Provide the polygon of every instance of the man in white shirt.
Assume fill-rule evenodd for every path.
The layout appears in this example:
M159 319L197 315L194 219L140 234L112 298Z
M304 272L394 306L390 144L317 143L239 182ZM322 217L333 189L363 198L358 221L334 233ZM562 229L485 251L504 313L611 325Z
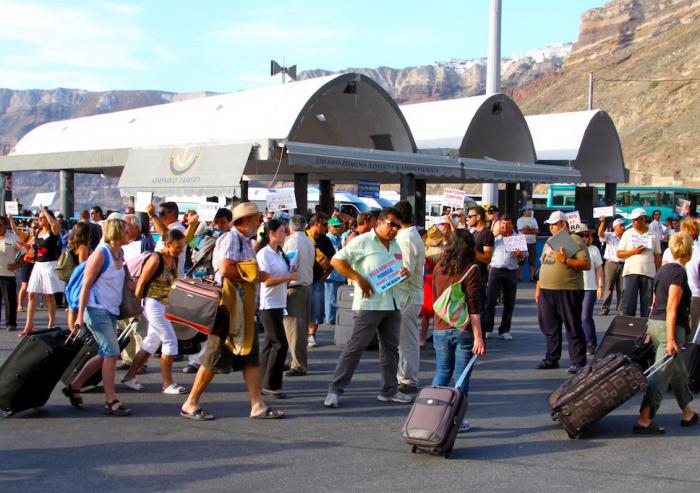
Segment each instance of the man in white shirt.
M16 330L17 322L17 292L15 272L19 266L15 261L17 255L19 251L17 244L19 239L13 232L8 230L8 223L5 217L0 216L0 289L2 292L2 302L5 307L5 327L8 332Z
M418 376L420 361L420 316L423 300L423 292L425 257L425 246L417 229L412 223L413 210L411 204L407 201L400 201L394 206L401 214L399 221L401 228L397 234L396 239L401 251L403 266L408 270L408 277L396 287L398 301L401 305L401 320L399 350L399 363L397 375L399 391L406 393L417 393L419 380Z
M619 243L625 230L625 224L623 219L619 218L615 219L612 224L613 232L605 231L605 216L600 216L599 221L598 234L600 242L605 245L604 264L605 287L603 298L603 303L599 315L604 316L608 315L612 299L614 288L616 295L616 312L618 315L622 314L622 275L624 264L624 260L620 259L617 254Z
M527 247L528 248L527 263L529 266L530 277L529 278L530 282L535 282L534 277L537 255L537 235L539 232L539 225L533 215L532 207L526 204L521 208L522 216L518 218L516 226L519 233L525 236ZM524 270L526 263L521 260L520 267L520 281L524 281Z
M661 210L654 210L652 213L652 220L649 225L649 229L658 239L660 243L663 242L666 228L660 221L661 217Z
M486 338L490 338L494 327L495 311L498 293L501 289L503 293L503 311L499 331L499 338L508 341L512 340L510 333L511 323L517 295L517 274L519 266L519 262L528 256L528 251L507 251L504 239L513 236L514 217L507 213L500 219L499 234L495 239L488 278L486 297L487 298L483 328Z
M291 234L287 238L283 248L290 261L291 268L296 269L299 276L297 280L288 283L286 314L283 321L291 355L291 362L290 369L284 374L291 377L307 375L308 333L311 301L311 288L313 281L313 268L315 256L315 249L313 243L305 232L307 224L306 219L300 215L296 215L291 218L289 225Z
M623 298L623 311L625 315L636 316L637 298L639 298L641 317L648 317L652 301L653 287L653 280L657 270L661 265L661 249L659 241L654 234L649 231L646 221L646 211L642 208L638 208L631 211L630 218L633 222L633 227L623 234L618 247L618 257L626 261L623 270L624 293Z
M169 230L178 230L185 234L186 228L178 221L179 213L178 205L174 202L164 202L159 205L159 212L157 216L155 213L155 206L151 203L147 208L147 213L152 223L155 230L161 237L156 245L155 251L159 251L164 248L164 244L162 240L162 236ZM184 248L177 261L177 269L178 277L183 277L186 257L186 250Z

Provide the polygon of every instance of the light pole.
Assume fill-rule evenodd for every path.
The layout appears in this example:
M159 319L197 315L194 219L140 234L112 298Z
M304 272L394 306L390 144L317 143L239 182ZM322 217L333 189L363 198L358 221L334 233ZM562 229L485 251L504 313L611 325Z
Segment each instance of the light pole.
M500 88L501 38L500 34L501 28L501 0L490 0L489 21L489 43L487 64L486 95L491 95L500 92ZM484 183L482 186L482 204L498 205L498 183Z

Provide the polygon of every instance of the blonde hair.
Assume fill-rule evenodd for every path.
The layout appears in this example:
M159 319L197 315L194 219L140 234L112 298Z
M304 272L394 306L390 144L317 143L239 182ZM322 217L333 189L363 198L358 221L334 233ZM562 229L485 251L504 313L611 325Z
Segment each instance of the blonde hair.
M697 238L700 232L700 229L697 222L691 218L686 218L681 224L680 231L689 234L693 238Z
M103 236L104 242L108 244L115 241L123 242L127 241L128 237L126 223L123 219L111 219L106 221L105 222L103 228Z
M669 241L669 248L675 260L683 260L681 259L689 260L692 255L693 240L687 233L682 232L672 235Z

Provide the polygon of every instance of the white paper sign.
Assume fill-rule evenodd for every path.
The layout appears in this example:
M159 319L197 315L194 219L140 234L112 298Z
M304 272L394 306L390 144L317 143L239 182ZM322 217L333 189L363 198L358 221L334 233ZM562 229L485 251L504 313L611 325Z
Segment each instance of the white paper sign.
M444 188L443 191L442 205L446 207L450 207L453 211L457 209L464 209L464 202L465 192L461 190L456 189Z
M134 205L134 210L137 212L147 212L148 205L152 203L152 199L153 193L151 192L140 192L139 190L136 194Z
M582 225L579 212L577 211L567 212L566 215L567 221L569 225L569 231L575 232L579 230Z
M653 240L652 236L646 235L643 236L639 235L632 235L630 238L630 245L632 249L637 248L641 246L647 249L653 249Z
M610 217L614 217L615 213L615 207L613 206L608 206L604 207L597 207L593 209L593 216L596 218L600 218L601 216Z
M267 210L274 212L296 209L297 205L294 191L281 191L268 194L266 198L267 206Z
M432 218L432 225L434 225L436 226L441 224L445 224L446 220L445 216L438 216Z
M6 214L14 215L18 215L19 213L19 209L18 202L16 201L9 201L5 202L5 208Z
M504 246L507 253L513 253L517 251L527 252L527 246L526 239L524 235L512 235L507 237L503 237Z
M217 211L220 207L219 203L209 202L199 203L197 213L201 222L208 222L213 221Z
M684 217L689 215L691 202L689 200L683 199L678 199L677 204L675 210L678 214L680 216Z
M31 207L40 207L38 206L50 207L55 199L56 192L49 192L45 193L36 193L34 200L31 205Z

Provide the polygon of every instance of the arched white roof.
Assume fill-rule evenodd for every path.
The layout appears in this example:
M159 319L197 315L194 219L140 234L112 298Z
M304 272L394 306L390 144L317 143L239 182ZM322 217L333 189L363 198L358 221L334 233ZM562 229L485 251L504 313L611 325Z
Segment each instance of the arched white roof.
M550 162L555 163L570 162L581 172L583 183L596 183L627 182L627 176L623 155L617 130L610 116L603 110L585 111L535 115L525 117L535 145L538 162Z
M112 149L186 145L219 142L260 142L270 139L286 139L332 145L375 148L371 135L390 135L393 148L405 152L413 152L415 148L410 132L397 106L384 90L369 78L356 74L340 74L269 87L167 104L48 123L33 129L18 142L11 155L45 154Z
M516 162L534 163L536 158L533 143L525 120L518 106L507 96L503 94L488 95L406 105L400 107L410 127L419 150L442 149L458 149L460 157Z

